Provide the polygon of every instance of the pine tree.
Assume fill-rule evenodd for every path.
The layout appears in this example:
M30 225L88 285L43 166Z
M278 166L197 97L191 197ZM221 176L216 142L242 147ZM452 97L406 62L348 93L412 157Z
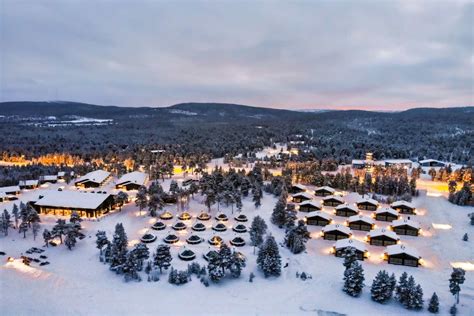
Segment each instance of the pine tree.
M172 259L172 257L170 251L170 247L167 245L162 244L158 246L155 254L153 260L153 264L154 266L159 268L160 272L160 275L163 271L163 269L166 270L170 267Z
M22 221L19 227L19 233L23 233L24 237L25 239L26 237L26 233L28 230L28 226L27 222L22 220Z
M255 182L252 192L253 196L252 199L256 208L258 209L261 205L261 201L263 194L261 186L258 182L256 184Z
M141 281L141 279L138 273L138 269L137 258L136 258L134 253L133 252L129 252L126 257L126 259L121 269L124 276L124 280L127 282L131 280L140 281Z
M76 234L74 230L70 230L66 233L65 244L69 250L72 250L76 243Z
M398 284L396 287L395 292L395 296L396 300L403 304L402 301L404 301L407 290L408 284L408 274L405 272L403 272L399 279Z
M271 222L281 228L287 221L286 203L286 199L284 199L280 197L275 206L271 216Z
M235 278L239 278L241 274L242 269L246 266L245 260L239 252L233 251L231 261L228 268L229 268L232 277Z
M353 247L349 247L346 247L344 251L343 256L344 259L343 264L346 270L350 268L354 262L357 262L357 258L356 249Z
M263 236L265 235L267 228L267 226L265 222L259 215L255 216L253 220L249 231L251 243L254 247L254 254L255 252L255 247L259 247L263 242Z
M435 314L439 312L439 299L436 293L437 292L434 292L429 302L428 311L431 313L435 313Z
M49 243L52 238L52 236L49 230L48 229L44 229L43 234L43 239L45 243L46 247L49 247Z
M122 267L127 259L127 252L128 240L122 223L117 223L115 227L115 231L111 245L110 252L110 269L114 271L119 274L122 272Z
M5 209L2 214L1 217L1 227L6 237L8 235L8 231L12 223L9 212Z
M461 268L453 268L453 271L449 280L449 288L452 295L456 297L456 304L460 303L459 302L459 294L461 290L460 285L464 283L465 279L465 270Z
M224 277L225 273L223 269L222 268L223 264L222 263L222 258L220 254L218 253L219 254L210 257L209 260L207 268L210 280L216 283L218 282Z
M285 239L285 245L289 248L292 253L297 254L303 252L306 248L305 243L310 239L310 235L303 220L300 220L297 226L292 228L287 231Z
M32 227L32 229L34 240L36 240L36 238L39 232L41 227L39 223L37 222L33 222Z
M383 270L378 272L372 284L371 289L371 294L372 300L380 303L384 303L388 301L392 296L392 292L393 290L389 275L385 270Z
M137 271L141 271L143 268L143 262L148 259L150 254L149 251L148 247L143 243L139 243L134 246L130 253L133 256Z
M364 271L361 265L357 262L353 262L349 268L345 270L344 275L344 284L343 291L349 295L355 297L359 296L364 286L364 282L365 278L364 275Z
M54 225L51 231L52 238L58 237L60 238L60 242L63 243L63 239L62 236L65 235L67 227L65 220L61 219L57 219L56 223L55 227Z
M96 234L97 239L96 240L96 246L100 251L100 256L102 256L103 250L104 247L110 243L106 235L106 233L105 231L101 231L99 230Z
M258 254L257 260L257 264L264 273L265 277L274 276L279 276L281 273L281 258L279 252L278 246L273 236L269 235L266 239L260 248Z
M20 217L19 209L17 205L18 204L14 204L12 210L12 214L14 218L15 224L15 228L18 228L19 219Z
M139 209L140 213L141 216L141 211L146 207L148 203L147 196L147 190L145 186L140 186L136 195L136 201L135 199L136 205Z

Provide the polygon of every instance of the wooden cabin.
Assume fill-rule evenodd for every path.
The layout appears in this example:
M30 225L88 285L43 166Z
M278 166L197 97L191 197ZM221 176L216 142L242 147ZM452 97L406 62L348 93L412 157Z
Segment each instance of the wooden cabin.
M322 234L324 240L337 240L349 238L352 236L351 230L347 227L343 225L339 224L331 224L323 227L321 234Z
M6 187L0 187L0 193L2 193L7 196L9 195L11 196L15 196L19 194L20 194L21 190L19 186L10 186Z
M344 201L342 197L333 195L331 195L323 198L323 205L327 206L336 207L339 205L344 204Z
M315 201L309 200L310 201L305 201L299 204L299 211L304 212L310 212L319 211L322 209L321 204Z
M37 180L20 180L19 183L19 188L22 189L34 189L38 187L39 183L39 181Z
M352 230L371 231L375 226L374 220L370 217L362 215L353 215L355 216L351 216L348 220L348 225Z
M410 247L403 245L398 244L396 245L388 246L384 254L384 259L388 261L389 264L401 265L414 267L418 267L421 263L421 257L416 250Z
M301 184L295 184L291 186L289 192L290 194L294 194L298 193L305 192L307 191L307 187Z
M118 180L116 185L116 189L120 189L128 191L133 190L138 190L140 187L145 185L148 178L148 175L145 173L137 171L133 171L135 172L128 173L124 175Z
M420 224L417 222L411 220L403 219L399 219L401 220L396 220L392 222L391 227L394 232L399 235L418 236L420 232Z
M70 215L74 210L82 217L97 217L109 212L115 208L115 202L112 194L104 192L99 193L75 191L70 191L64 190L62 191L52 190L42 191L38 199L28 202L32 206L36 209L38 213L66 216Z
M328 186L324 186L316 188L314 192L316 196L325 196L334 195L335 191L334 189Z
M350 238L346 238L346 239L337 240L333 247L333 253L334 253L336 257L344 257L345 252L347 248L351 247L355 249L356 256L358 260L363 260L368 257L369 253L366 244L358 240Z
M331 223L332 219L325 213L320 211L313 211L315 212L311 212L306 216L305 217L305 222L307 225L324 226L325 226Z
M314 197L310 194L306 192L301 192L292 195L292 201L296 203L300 203L306 201L312 200L313 198Z
M359 214L359 210L355 206L346 204L339 204L335 209L335 213L337 216L348 217L352 216L357 215Z
M396 233L387 229L378 229L370 231L367 235L367 241L371 244L369 245L380 246L388 246L397 244L399 242L399 238Z
M361 199L356 202L357 207L362 210L373 211L377 210L377 209L379 205L378 201L377 201L373 199Z
M39 184L52 183L52 184L57 183L58 179L58 176L56 175L44 175L39 177Z
M391 208L381 208L383 209L378 209L375 213L375 219L381 221L385 221L390 222L398 219L399 217L399 215L397 211Z
M409 202L401 200L402 201L397 201L391 204L391 207L396 210L401 214L417 215L416 214L416 209L413 204L412 204Z
M425 167L443 167L447 164L446 163L438 160L432 159L427 159L419 161L420 166Z
M111 176L110 172L109 172L102 170L97 170L92 172L91 172L81 177L75 182L75 186L77 187L84 188L94 188L102 186Z

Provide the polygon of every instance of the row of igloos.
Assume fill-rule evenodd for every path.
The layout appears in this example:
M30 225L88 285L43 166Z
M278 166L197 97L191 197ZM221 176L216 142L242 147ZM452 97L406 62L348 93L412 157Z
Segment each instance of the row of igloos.
M237 236L232 239L228 242L233 246L237 247L241 247L246 244L245 240L241 236ZM186 240L187 243L191 245L196 245L202 243L204 239L196 235L190 235ZM225 242L219 235L213 235L208 241L209 244L215 246L219 246ZM157 240L157 238L154 234L147 233L142 236L140 240L144 243L151 243ZM180 238L173 234L169 234L162 240L168 244L175 244L179 242Z
M192 215L188 212L182 212L177 216L179 220L187 221L192 219ZM202 221L206 221L211 219L211 215L209 213L205 212L201 212L196 218ZM170 211L166 211L160 215L160 219L165 220L171 220L174 216ZM224 213L220 213L215 216L216 220L224 222L229 220L228 216ZM244 214L240 214L236 216L235 215L234 219L239 222L247 222L248 220L247 216Z
M218 222L212 226L212 230L219 232L223 232L227 231L228 227L222 222ZM182 231L187 229L189 227L183 222L177 222L170 227L176 231ZM199 232L204 231L208 228L203 223L198 222L191 226L191 230ZM232 230L237 233L247 233L247 227L242 224L238 224L234 226L233 225ZM151 229L159 231L167 228L166 224L160 221L158 221L151 226Z

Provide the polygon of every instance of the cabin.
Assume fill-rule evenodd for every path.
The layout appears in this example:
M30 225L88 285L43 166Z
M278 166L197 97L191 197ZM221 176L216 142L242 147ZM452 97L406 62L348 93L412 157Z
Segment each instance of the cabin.
M310 194L306 192L301 192L292 195L292 201L296 203L300 203L306 201L312 200L313 198L314 197Z
M301 184L296 184L291 186L289 192L290 194L294 194L298 193L305 192L307 191L307 187Z
M28 202L31 206L35 208L38 213L43 214L48 214L68 216L75 211L82 217L98 217L111 211L115 208L114 196L112 194L105 192L92 192L70 191L65 190L61 191L54 190L42 191L38 199Z
M359 199L356 203L357 207L362 210L373 211L377 210L377 209L379 205L378 201L368 198L361 198L363 199Z
M322 208L319 202L318 202L310 200L309 201L305 201L299 204L299 211L304 212L309 212L320 211Z
M307 225L324 226L329 225L332 221L332 219L326 213L319 211L309 212L305 218L305 222Z
M412 203L405 201L401 200L399 201L393 202L391 205L392 208L396 210L401 214L402 214L416 215L416 209Z
M362 215L355 215L350 217L349 216L348 222L347 220L348 225L352 230L371 231L375 226L374 220L370 217Z
M375 219L379 221L385 221L390 222L399 219L399 215L397 211L395 209L387 207L379 209L376 211L375 212Z
M401 265L414 267L418 267L421 263L421 257L416 250L410 247L403 245L398 244L396 245L392 245L387 247L384 255L384 259L388 261L389 264Z
M331 195L323 198L323 205L326 206L336 207L339 205L344 204L344 201L342 197L333 195Z
M5 187L0 187L0 193L2 193L7 196L15 196L19 194L20 194L21 190L19 186L9 186Z
M420 232L420 224L417 222L410 220L405 219L402 219L398 220L392 221L391 228L395 233L399 235L418 236Z
M56 175L44 175L39 177L39 183L41 184L50 183L52 184L57 183L58 179L58 176Z
M102 170L97 170L92 172L91 172L81 177L75 182L75 186L77 187L84 188L96 188L102 186L111 176L110 172L109 172Z
M39 184L39 180L20 180L19 183L19 188L22 189L33 189L37 188Z
M189 186L193 183L199 183L199 181L195 179L191 178L186 178L188 179L184 179L182 183L183 188L184 187Z
M331 224L323 227L321 234L322 234L324 240L337 240L349 238L352 236L351 230L347 227L343 225L339 224Z
M446 163L438 160L432 159L427 159L419 161L420 166L423 167L442 167L446 166Z
M396 233L387 229L377 229L370 231L367 235L367 241L368 241L370 245L379 246L388 246L397 244L399 242L399 238Z
M335 191L334 189L328 186L323 186L315 189L315 191L314 191L316 196L325 196L334 195Z
M335 208L335 212L337 216L348 217L353 216L359 214L359 210L355 206L346 204L340 204Z
M345 239L337 240L333 247L333 251L332 251L335 255L337 257L344 257L345 251L350 247L355 249L356 257L357 259L362 261L366 258L368 258L369 254L366 244L358 240L350 238Z
M147 180L148 180L148 175L145 173L137 171L135 171L123 175L117 182L115 188L118 189L129 191L134 190L138 190L140 187L145 185Z
M355 159L353 160L352 161L352 168L355 169L364 169L366 165L366 161L364 160L359 159Z

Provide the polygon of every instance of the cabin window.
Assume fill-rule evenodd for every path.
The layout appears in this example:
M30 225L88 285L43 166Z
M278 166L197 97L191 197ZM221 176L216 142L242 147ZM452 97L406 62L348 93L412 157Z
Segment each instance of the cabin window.
M379 246L383 246L384 244L382 240L375 239L371 239L370 242L371 245Z
M324 237L324 239L329 240L336 240L336 236L332 234L325 234Z
M389 259L389 263L399 265L403 265L403 259L399 258L391 257Z
M418 263L417 264L417 260L409 259L405 259L404 262L406 266L411 266L416 267Z

